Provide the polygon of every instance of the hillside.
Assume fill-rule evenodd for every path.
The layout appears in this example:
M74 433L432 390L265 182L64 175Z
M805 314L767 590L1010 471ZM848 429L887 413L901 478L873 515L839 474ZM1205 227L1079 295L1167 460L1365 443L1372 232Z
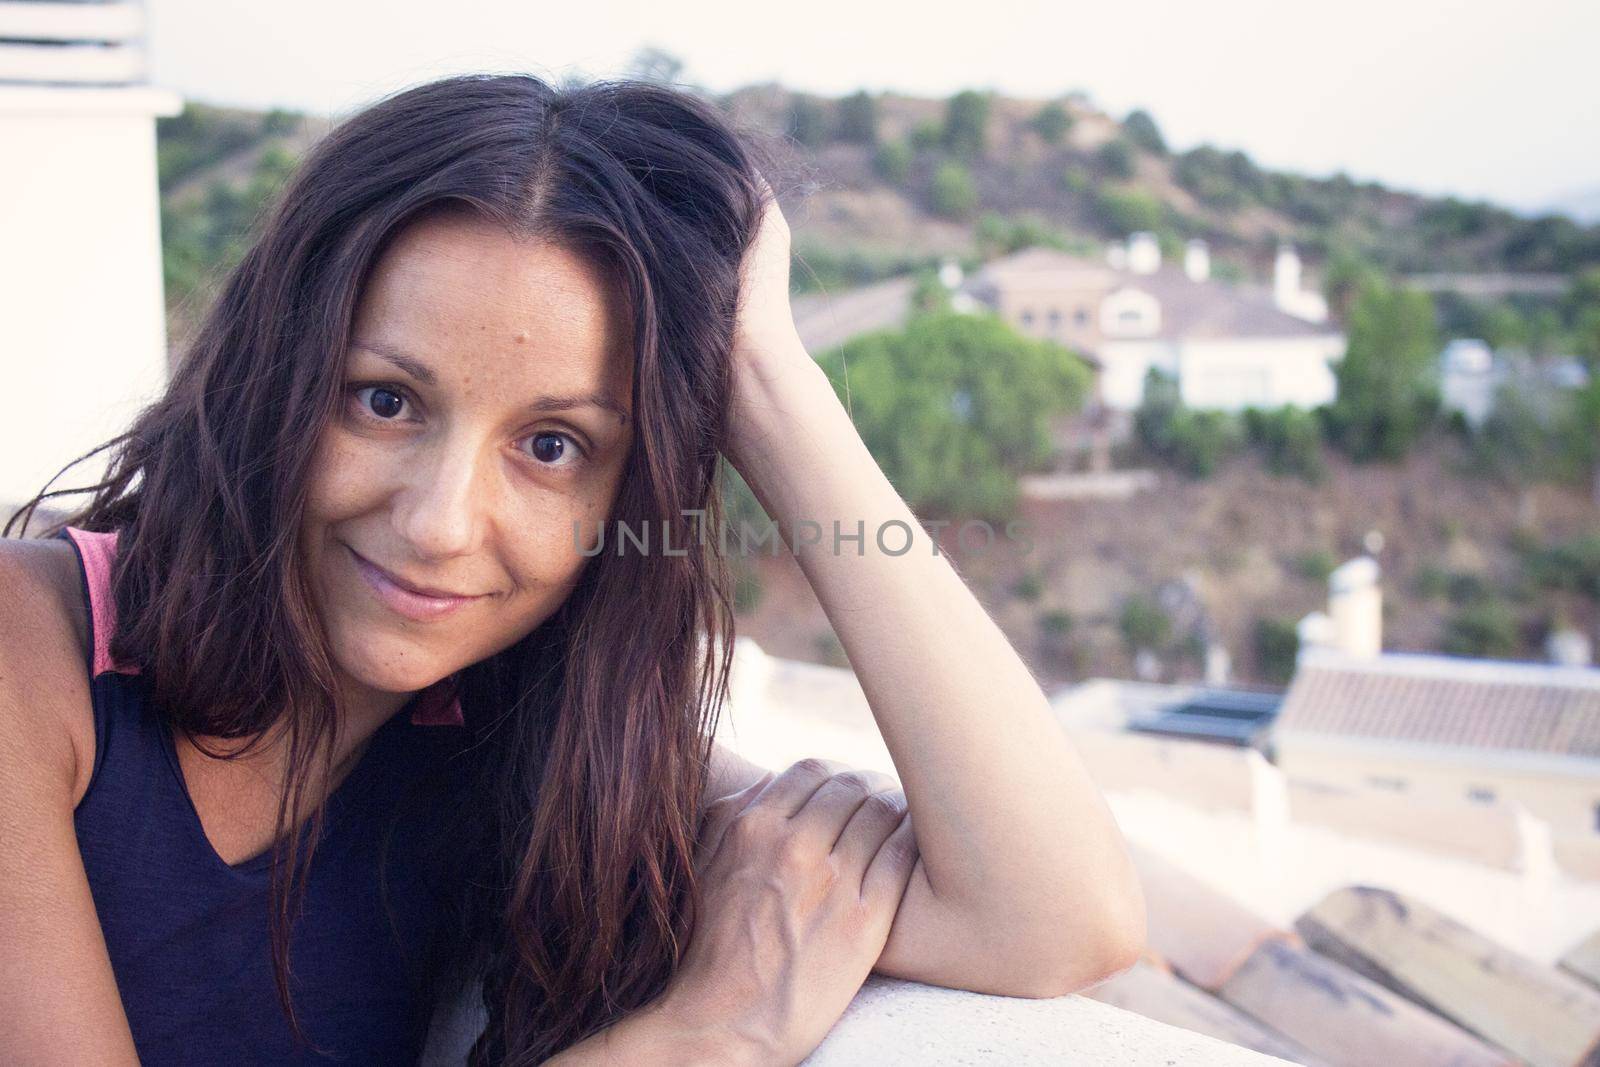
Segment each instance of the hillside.
M1520 486L1479 477L1466 466L1469 457L1444 439L1394 465L1354 465L1329 452L1327 477L1319 486L1268 474L1256 457L1239 457L1202 482L1162 470L1157 488L1122 501L1033 502L1022 505L1034 549L1026 554L1002 540L989 553L966 551L949 535L940 544L1042 682L1061 683L1093 676L1135 677L1135 644L1151 648L1160 679L1196 680L1204 676L1204 644L1208 639L1227 649L1237 680L1268 686L1286 678L1282 635L1308 612L1326 608L1326 574L1335 564L1367 551L1373 530L1382 537L1385 648L1398 651L1449 651L1506 658L1541 658L1543 639L1556 622L1595 633L1600 585L1600 541L1595 507L1582 492L1554 485ZM761 596L740 626L775 654L845 663L826 618L792 560L758 559Z
M1326 569L1361 550L1370 530L1382 533L1388 647L1531 658L1552 626L1573 625L1594 634L1600 587L1600 515L1581 486L1520 485L1484 476L1457 440L1442 435L1398 464L1354 466L1329 452L1327 479L1315 485L1266 473L1255 455L1241 455L1204 482L1163 470L1159 489L1119 503L1028 505L1038 550L1026 560L1002 551L958 560L964 575L1043 680L1135 673L1134 646L1148 648L1145 665L1161 677L1196 678L1207 639L1229 650L1238 678L1264 684L1282 679L1285 634L1302 614L1322 606ZM1266 277L1278 241L1295 240L1316 276L1341 256L1395 273L1506 271L1569 274L1600 263L1600 229L1556 216L1526 218L1493 206L1430 198L1338 178L1320 180L1262 170L1241 153L1208 148L1167 152L1153 119L1136 113L1119 122L1077 96L1046 103L963 94L951 101L891 95L826 100L755 85L722 101L739 123L774 135L782 163L775 179L796 237L796 287L839 289L955 256L966 263L1033 242L1092 252L1131 229L1154 229L1171 252L1187 237L1206 238L1220 278ZM159 125L164 237L172 340L181 349L222 271L238 257L259 210L326 126L298 115L193 106ZM762 560L743 627L777 653L844 662L826 621L792 563ZM1534 323L1555 311L1508 304L1489 309Z

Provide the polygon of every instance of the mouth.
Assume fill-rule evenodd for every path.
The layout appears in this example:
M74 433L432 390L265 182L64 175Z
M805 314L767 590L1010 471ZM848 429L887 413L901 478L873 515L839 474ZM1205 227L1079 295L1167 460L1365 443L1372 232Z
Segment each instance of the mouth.
M403 582L395 575L362 556L346 544L357 570L384 605L402 616L415 621L432 621L451 614L468 604L483 599L483 595L460 595L420 590Z

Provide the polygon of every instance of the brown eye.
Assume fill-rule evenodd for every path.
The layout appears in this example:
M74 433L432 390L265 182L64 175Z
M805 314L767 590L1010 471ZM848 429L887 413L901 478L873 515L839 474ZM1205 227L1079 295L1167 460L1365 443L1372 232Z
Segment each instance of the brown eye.
M391 420L399 416L403 408L405 399L401 394L394 390L383 386L368 386L357 390L356 395L362 406L380 419ZM369 394L368 399L361 399L362 394Z
M580 461L582 457L581 448L569 434L551 431L543 431L528 437L528 453L540 463L551 466L562 467L573 465Z

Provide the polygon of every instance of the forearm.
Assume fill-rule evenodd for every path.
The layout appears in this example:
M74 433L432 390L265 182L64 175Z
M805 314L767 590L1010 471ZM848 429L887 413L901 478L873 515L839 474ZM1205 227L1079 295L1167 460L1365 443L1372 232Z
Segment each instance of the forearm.
M875 463L825 376L796 343L779 375L749 375L751 427L735 463L792 548L855 669L902 780L928 882L939 899L994 919L1015 916L1024 928L1044 917L1094 926L1107 916L1091 904L1137 889L1116 825L1031 673ZM821 540L806 544L804 527L813 521L822 528ZM835 522L840 534L864 537L835 543Z

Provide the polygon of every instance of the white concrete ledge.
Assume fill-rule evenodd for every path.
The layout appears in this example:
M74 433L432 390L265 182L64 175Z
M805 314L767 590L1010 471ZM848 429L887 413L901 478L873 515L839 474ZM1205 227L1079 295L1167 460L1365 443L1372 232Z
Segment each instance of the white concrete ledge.
M1079 995L1037 1001L983 995L873 976L868 980L823 1043L804 1061L805 1067L843 1067L866 1064L876 1067L921 1067L932 1064L1058 1065L1063 1063L1143 1066L1181 1063L1185 1067L1264 1067L1288 1062L1141 1016ZM420 1067L459 1067L483 1023L481 1009L474 1004L440 1016Z
M874 1067L909 1067L926 1064L1064 1064L1148 1065L1181 1064L1185 1067L1283 1064L1287 1062L1079 996L1034 1000L991 996L875 977L866 983L820 1047L804 1062L809 1067L870 1064Z

